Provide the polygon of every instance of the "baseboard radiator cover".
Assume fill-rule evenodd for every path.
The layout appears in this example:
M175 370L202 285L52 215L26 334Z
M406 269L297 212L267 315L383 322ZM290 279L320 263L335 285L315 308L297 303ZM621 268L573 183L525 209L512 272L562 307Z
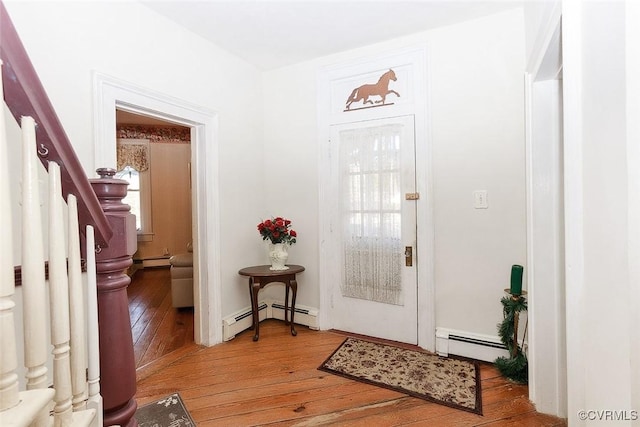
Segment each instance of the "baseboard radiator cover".
M296 305L295 312L295 323L307 326L313 330L319 330L318 319L318 310L316 309L304 306ZM273 301L271 305L272 313L272 318L282 320L284 320L285 307L283 302Z
M252 318L251 307L247 307L223 319L223 340L228 341L232 339L239 333L252 327ZM284 320L284 301L264 300L258 303L259 322L268 319L272 319ZM296 305L295 314L295 324L307 326L311 329L318 330L318 310L310 307Z
M508 357L509 353L498 337L445 328L436 328L436 352L442 356L456 355L489 362L494 362L497 357Z

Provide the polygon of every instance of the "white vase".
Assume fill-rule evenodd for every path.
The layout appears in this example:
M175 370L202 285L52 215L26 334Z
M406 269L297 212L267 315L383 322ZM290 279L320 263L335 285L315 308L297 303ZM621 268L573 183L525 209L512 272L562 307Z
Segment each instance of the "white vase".
M288 258L288 244L284 243L269 243L269 258L271 262L270 270L277 271L290 269L285 265Z

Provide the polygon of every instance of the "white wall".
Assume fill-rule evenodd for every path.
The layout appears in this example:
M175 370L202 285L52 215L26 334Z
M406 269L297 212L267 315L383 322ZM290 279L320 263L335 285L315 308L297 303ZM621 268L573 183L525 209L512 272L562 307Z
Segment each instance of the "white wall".
M524 36L522 10L515 10L492 17L435 31L431 38L431 106L435 191L435 245L437 326L497 336L496 325L503 319L500 301L509 285L511 264L520 264L526 267L525 248L525 177L523 104ZM487 190L489 209L473 210L473 190Z
M256 244L254 229L264 204L262 172L263 168L260 72L252 66L177 25L137 2L69 2L65 1L43 2L21 2L8 0L5 5L60 119L88 176L93 179L96 167L113 165L95 164L92 119L93 110L92 73L96 71L219 113L219 173L221 237L222 243L221 272L224 315L247 305L246 281L238 276L237 271L244 266L264 261L262 248Z
M290 252L290 259L307 267L299 292L299 303L318 307L317 239L318 205L317 168L316 75L318 68L421 44L427 46L430 66L428 103L431 115L430 129L433 146L435 206L435 261L437 326L497 336L496 325L502 318L500 299L508 284L511 264L525 263L525 220L523 108L524 34L522 10L516 9L492 16L402 38L264 73L263 79L264 109L265 170L269 177L265 191L267 212L290 216L298 228L300 239ZM473 210L473 190L488 190L489 210Z
M628 255L630 275L629 279L630 301L640 301L640 167L640 143L640 120L627 120L626 127L626 134L628 151L627 155L628 191L629 204L628 211L629 222L628 239L629 250ZM640 2L627 2L625 12L626 83L627 100L626 98L627 117L640 117L640 53L640 28L636 23L640 21ZM640 402L640 347L640 328L631 328L630 343L631 367L631 402ZM634 325L640 324L640 307L636 304L631 304L630 311L630 322ZM640 424L639 420L636 424Z
M638 217L628 215L638 212L637 194L628 190L637 190L637 140L629 140L629 136L637 136L637 102L631 95L637 95L638 75L626 75L626 70L637 70L639 41L633 32L626 33L627 25L635 26L637 21L625 19L625 8L631 6L630 2L568 2L563 4L565 139L565 179L567 285L567 385L569 425L607 425L638 425L638 380L634 374L638 369L638 327L638 294ZM626 411L626 421L617 421L592 411L603 410ZM586 421L580 417L579 410L590 411ZM631 410L635 410L635 422L632 416Z
M265 145L263 166L264 170L264 186L265 204L258 212L261 216L256 216L256 226L260 220L273 216L283 216L292 220L292 227L298 234L297 243L290 248L288 262L305 266L306 271L297 276L299 286L297 304L319 307L318 270L318 238L319 234L318 221L318 155L317 140L318 134L316 109L316 61L311 61L274 71L263 73L263 107L264 133L263 138ZM262 292L277 300L283 300L282 286L273 285ZM254 241L258 244L260 237L256 231Z

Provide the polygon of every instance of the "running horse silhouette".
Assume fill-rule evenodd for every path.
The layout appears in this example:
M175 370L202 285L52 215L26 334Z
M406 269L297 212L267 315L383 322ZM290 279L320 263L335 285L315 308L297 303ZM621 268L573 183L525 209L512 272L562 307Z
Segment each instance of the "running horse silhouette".
M397 80L395 73L391 68L386 72L381 76L376 84L365 84L354 89L346 102L346 106L345 111L350 110L351 104L363 100L363 106L368 103L373 104L380 104L385 105L386 96L391 93L395 94L396 96L400 97L399 93L388 88L390 80L395 81ZM374 102L368 98L372 96L378 96L382 98Z

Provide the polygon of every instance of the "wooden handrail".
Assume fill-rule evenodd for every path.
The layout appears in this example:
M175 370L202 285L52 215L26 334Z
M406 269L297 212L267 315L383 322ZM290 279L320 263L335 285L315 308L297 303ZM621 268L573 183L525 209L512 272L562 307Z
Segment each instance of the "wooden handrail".
M18 124L22 116L32 116L37 125L36 132L41 161L47 169L49 160L59 164L61 168L63 193L65 200L70 193L77 197L81 234L88 224L94 226L96 243L102 247L106 247L113 234L112 230L80 162L77 157L69 140L17 33L4 5L0 0L0 58L3 62L3 70L4 100Z

